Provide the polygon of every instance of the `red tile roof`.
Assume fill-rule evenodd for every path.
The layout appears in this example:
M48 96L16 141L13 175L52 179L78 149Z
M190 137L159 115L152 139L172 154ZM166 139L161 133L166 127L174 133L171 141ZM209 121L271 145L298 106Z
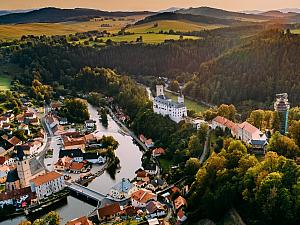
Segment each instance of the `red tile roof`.
M242 122L244 123L238 125L240 128L246 131L251 134L253 134L260 131L259 130L259 129L255 127L249 123L245 121L246 122Z
M66 225L92 225L93 223L89 220L88 219L86 216L82 216L84 217L77 218L67 222Z
M98 209L98 215L101 219L103 217L115 215L121 212L121 209L119 203L113 203L115 204L108 205Z
M12 138L7 141L14 146L22 142L21 141L21 140L14 136Z
M148 190L144 190L142 189L137 191L133 193L132 192L131 198L138 202L142 203L146 203L151 200L155 200L156 199L156 195L150 191Z
M72 162L69 168L71 170L75 170L79 171L83 169L84 167L84 163L82 162Z
M39 186L50 181L56 180L57 179L62 176L63 176L63 175L55 171L53 171L48 173L47 173L43 175L41 175L31 180L35 185L35 186Z
M176 200L175 198L174 204L176 209L178 209L182 207L182 206L186 206L187 204L186 200L181 196L179 196Z
M160 148L155 148L152 152L154 153L152 154L159 155L165 154L165 150L163 148L159 147Z

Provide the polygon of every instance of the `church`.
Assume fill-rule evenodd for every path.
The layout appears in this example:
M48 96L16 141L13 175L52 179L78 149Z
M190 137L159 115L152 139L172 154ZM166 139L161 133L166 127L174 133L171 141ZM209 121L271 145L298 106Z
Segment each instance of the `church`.
M184 97L181 93L178 97L178 101L176 102L171 99L167 98L164 94L164 86L162 85L157 85L156 88L156 96L153 101L153 111L158 114L165 116L169 116L170 119L177 123L178 123L183 120L186 116L187 118L187 109L184 103Z

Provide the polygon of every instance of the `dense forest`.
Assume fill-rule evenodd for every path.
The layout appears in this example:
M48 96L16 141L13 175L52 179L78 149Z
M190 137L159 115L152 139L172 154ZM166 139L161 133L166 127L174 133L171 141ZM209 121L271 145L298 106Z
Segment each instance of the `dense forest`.
M75 45L68 43L64 36L51 38L43 37L32 37L26 38L17 46L10 43L1 43L4 47L6 44L10 48L2 48L3 58L11 58L11 61L25 69L25 76L21 77L22 82L30 84L33 79L39 79L46 84L58 83L68 88L74 85L75 76L84 66L112 68L122 74L138 77L140 81L146 76L158 77L163 76L185 82L184 94L193 98L216 104L225 103L241 106L245 105L270 107L276 93L288 92L291 102L297 103L300 99L300 86L299 75L300 67L297 61L299 55L300 37L289 32L276 29L265 31L253 36L254 33L259 31L262 27L256 26L250 28L246 26L242 28L223 28L224 35L217 31L198 33L204 36L199 40L170 41L158 45L136 44L113 44L100 48L96 48L79 45ZM247 31L253 35L243 35Z

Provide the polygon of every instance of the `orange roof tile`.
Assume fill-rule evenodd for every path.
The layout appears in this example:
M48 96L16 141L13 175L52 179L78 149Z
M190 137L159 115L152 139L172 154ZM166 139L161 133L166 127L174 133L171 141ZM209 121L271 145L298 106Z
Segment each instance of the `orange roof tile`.
M182 207L182 206L186 206L187 204L186 200L181 196L179 196L176 200L175 198L174 204L176 209L178 209Z
M115 204L108 205L98 209L98 214L100 218L108 216L114 215L121 212L121 209L119 203L113 203Z
M149 202L148 201L153 199L153 201L156 197L156 195L150 191L148 190L144 190L142 189L137 191L133 193L132 192L131 198L138 202L143 203Z
M55 171L53 171L48 173L47 173L43 175L41 175L31 180L35 185L35 186L39 186L50 181L56 180L57 179L62 176L63 176L63 175Z
M93 223L89 220L88 219L86 216L82 216L84 217L77 218L67 222L66 225L92 225Z

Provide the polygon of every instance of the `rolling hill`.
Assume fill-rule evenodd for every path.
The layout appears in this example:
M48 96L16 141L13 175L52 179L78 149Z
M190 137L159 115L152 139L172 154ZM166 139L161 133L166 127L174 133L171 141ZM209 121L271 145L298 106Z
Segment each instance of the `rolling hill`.
M138 25L156 21L163 20L182 20L196 23L211 24L231 25L237 24L243 22L232 19L223 19L206 16L200 15L185 14L169 12L164 12L166 13L162 13L146 17L146 18L137 22L136 25Z
M79 8L71 9L47 8L41 8L43 9L34 10L29 12L19 13L14 13L0 16L0 24L12 24L17 23L15 24L24 23L55 23L59 22L78 21L87 21L93 18L98 17L122 17L140 15L148 15L154 13L148 12L112 12L90 9Z
M272 18L267 16L254 14L249 14L238 12L227 11L225 10L207 7L200 7L196 8L193 8L183 9L176 11L176 13L187 14L198 15L223 19L239 20L258 21L266 21L272 19Z

